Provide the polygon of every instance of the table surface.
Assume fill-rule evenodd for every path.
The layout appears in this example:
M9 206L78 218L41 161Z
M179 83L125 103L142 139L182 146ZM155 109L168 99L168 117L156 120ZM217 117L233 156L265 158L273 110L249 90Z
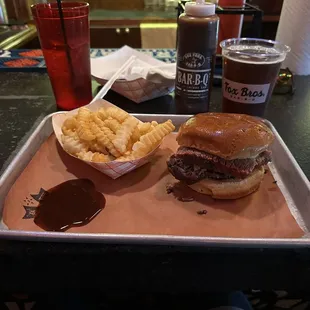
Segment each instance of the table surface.
M310 286L310 273L309 269L310 255L308 249L285 249L197 248L149 246L145 245L136 246L91 244L78 244L35 242L0 240L0 263L2 267L2 277L6 281L0 281L0 290L36 291L57 285L59 289L68 287L75 288L96 286L105 289L164 291L190 291L194 292L220 288L246 288L250 287L269 288L285 288L302 289ZM0 158L1 174L12 158L44 116L57 110L47 74L35 72L0 72L0 121L2 125L0 129ZM266 118L272 122L297 160L306 175L310 179L310 164L308 159L310 155L310 127L309 123L310 113L310 77L296 77L296 91L294 95L274 95L267 109ZM167 96L137 105L111 91L105 98L130 112L143 113L175 113L173 96ZM221 88L213 87L210 111L221 111ZM60 282L60 277L66 280Z

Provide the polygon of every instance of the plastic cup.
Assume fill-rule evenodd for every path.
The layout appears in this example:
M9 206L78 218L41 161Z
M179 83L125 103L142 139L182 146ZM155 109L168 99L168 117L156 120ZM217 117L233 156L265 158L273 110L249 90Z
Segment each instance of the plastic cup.
M250 38L233 38L221 42L220 45L222 49L223 63L223 68L222 89L223 95L222 108L223 112L234 113L242 113L257 116L263 116L267 105L272 94L278 75L282 63L290 49L289 47L281 43L269 40Z
M244 16L240 14L219 14L220 20L219 24L218 41L220 42L227 39L231 38L240 37L243 23ZM245 1L246 0L219 0L219 1L218 5L224 8L225 10L225 7L233 8L235 7L240 8L244 7ZM221 54L221 50L220 45L218 45L217 50L217 54Z
M41 4L32 5L31 8L34 19L39 35L41 46L58 108L64 110L71 110L80 107L89 103L92 99L90 64L90 41L89 18L89 4L85 2L72 2L68 3L64 2L62 4L64 20L65 36L64 35L62 25L59 15L57 3Z

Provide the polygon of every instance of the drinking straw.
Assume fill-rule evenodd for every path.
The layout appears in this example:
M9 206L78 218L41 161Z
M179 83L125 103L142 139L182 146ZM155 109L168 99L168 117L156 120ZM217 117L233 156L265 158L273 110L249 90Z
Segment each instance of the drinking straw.
M102 99L107 93L110 89L114 83L124 71L128 69L133 63L136 59L136 56L131 56L114 74L102 88L98 93L93 99L91 102L92 103L99 99Z
M65 22L63 13L62 4L61 0L57 0L57 3L59 14L61 25L61 27L63 35L65 48L68 61L71 75L72 79L74 77L74 73L72 61L70 54L70 49L68 43L66 31L65 26Z

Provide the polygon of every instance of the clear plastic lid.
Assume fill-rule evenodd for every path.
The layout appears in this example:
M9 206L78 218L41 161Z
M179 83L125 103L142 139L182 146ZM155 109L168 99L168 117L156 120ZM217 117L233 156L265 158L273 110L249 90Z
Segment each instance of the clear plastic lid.
M276 41L262 39L252 38L234 38L225 40L220 43L220 47L222 48L222 55L228 58L234 59L236 61L248 63L271 63L283 61L290 50L288 46Z

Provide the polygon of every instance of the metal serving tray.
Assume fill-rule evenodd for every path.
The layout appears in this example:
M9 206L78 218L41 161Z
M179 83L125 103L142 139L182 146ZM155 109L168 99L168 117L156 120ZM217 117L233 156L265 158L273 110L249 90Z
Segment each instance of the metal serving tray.
M297 239L253 238L234 238L177 236L155 235L99 234L44 232L23 231L15 230L8 230L2 222L0 229L0 238L23 240L51 241L68 242L86 242L128 244L145 244L197 246L211 246L262 247L295 247L310 246L310 239L306 237L309 230L310 232L310 183L272 124L269 121L263 120L275 134L275 141L272 146L272 151L274 155L272 167L271 168L275 174L279 186L284 194L292 213L301 227L305 230L305 234L304 238ZM36 129L9 165L0 179L0 213L1 215L5 198L14 183L43 143L50 135L53 131L52 124L53 113L44 119ZM132 114L143 121L148 121L157 120L159 123L171 118L177 128L188 119L191 115L145 114Z

